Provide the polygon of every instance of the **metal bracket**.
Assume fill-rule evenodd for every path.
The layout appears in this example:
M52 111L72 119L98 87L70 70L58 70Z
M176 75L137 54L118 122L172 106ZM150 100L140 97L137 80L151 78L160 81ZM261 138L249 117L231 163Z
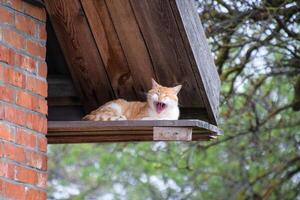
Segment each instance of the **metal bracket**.
M191 141L192 139L192 128L186 128L168 127L153 127L153 140L156 141Z

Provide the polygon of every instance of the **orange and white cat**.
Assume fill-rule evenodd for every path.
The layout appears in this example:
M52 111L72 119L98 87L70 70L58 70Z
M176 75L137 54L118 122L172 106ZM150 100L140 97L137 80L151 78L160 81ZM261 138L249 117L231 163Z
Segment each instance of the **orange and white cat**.
M83 120L100 121L125 120L177 120L179 117L178 99L177 95L182 87L181 85L174 87L164 87L160 85L154 80L152 78L152 89L148 91L147 96L147 102L141 102L137 101L129 102L123 99L119 99L108 102L84 117Z

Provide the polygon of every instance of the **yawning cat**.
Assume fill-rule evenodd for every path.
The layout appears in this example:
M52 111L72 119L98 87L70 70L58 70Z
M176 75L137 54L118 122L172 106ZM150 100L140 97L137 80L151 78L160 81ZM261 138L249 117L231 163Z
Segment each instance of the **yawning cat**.
M136 101L132 102L129 102L123 99L119 99L112 101L108 102L84 117L83 120L100 121L125 120L177 120L179 117L178 99L177 95L182 87L181 85L174 87L164 87L160 85L154 80L152 78L152 90L148 91L147 98L147 102L140 102Z

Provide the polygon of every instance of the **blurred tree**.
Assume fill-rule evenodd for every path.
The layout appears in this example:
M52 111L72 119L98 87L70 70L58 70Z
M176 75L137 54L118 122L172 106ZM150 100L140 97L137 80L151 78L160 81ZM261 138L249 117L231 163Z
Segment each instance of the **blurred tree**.
M282 0L201 0L198 4L199 13L212 49L222 82L221 118L220 123L225 134L217 140L206 143L162 143L142 143L78 145L57 145L49 147L49 181L50 199L166 199L300 199L300 114L290 108L299 109L300 51L300 1Z

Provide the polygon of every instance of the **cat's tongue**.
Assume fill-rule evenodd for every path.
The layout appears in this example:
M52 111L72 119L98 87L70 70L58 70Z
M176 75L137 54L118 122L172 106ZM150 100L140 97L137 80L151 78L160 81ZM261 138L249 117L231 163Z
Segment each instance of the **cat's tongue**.
M161 113L165 108L166 104L160 102L156 102L156 105L155 103L157 113Z

